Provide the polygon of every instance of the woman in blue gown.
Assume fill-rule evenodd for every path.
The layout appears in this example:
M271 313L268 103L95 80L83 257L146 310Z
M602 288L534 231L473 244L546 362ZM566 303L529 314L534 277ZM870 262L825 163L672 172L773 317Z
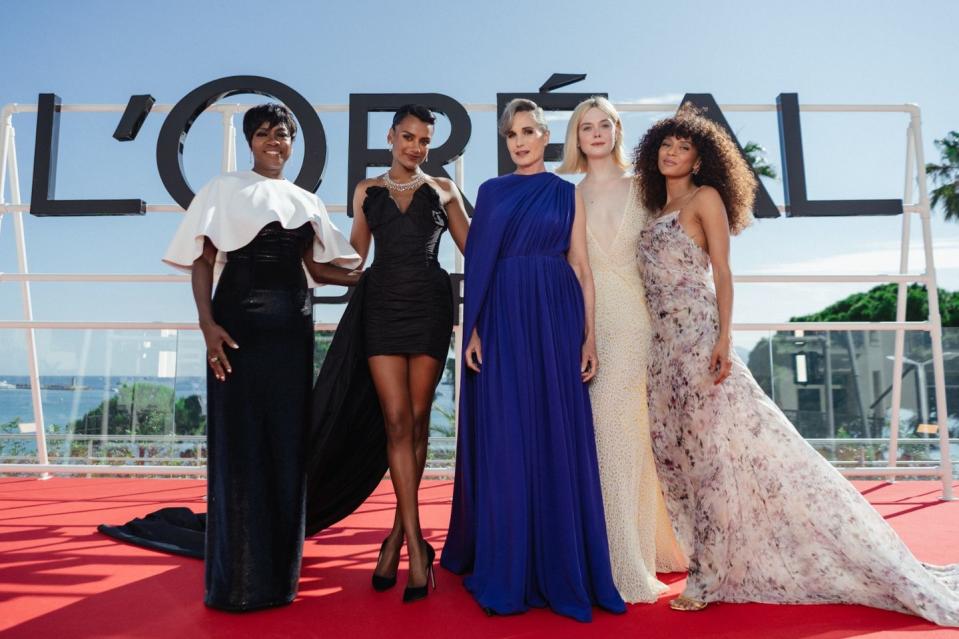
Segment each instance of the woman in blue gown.
M464 335L471 337L464 351L456 473L450 529L441 564L455 573L470 573L464 583L487 613L508 614L545 606L581 621L590 621L594 604L616 613L626 610L612 580L587 383L595 373L597 365L593 326L593 286L586 253L585 220L573 186L545 170L544 155L549 136L543 111L531 101L519 99L508 104L499 125L518 171L485 182L480 188L466 249Z

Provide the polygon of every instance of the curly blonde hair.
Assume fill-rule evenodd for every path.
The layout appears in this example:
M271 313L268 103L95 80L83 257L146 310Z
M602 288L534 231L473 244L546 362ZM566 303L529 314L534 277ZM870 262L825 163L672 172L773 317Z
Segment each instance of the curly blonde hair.
M684 108L674 116L654 123L637 145L634 152L634 169L643 206L650 211L660 211L667 201L666 182L658 167L659 150L664 139L669 136L689 140L696 149L701 163L698 172L691 176L696 186L709 185L719 192L726 209L731 234L736 235L753 222L752 208L758 183L754 173L727 132L714 122L704 117L696 109Z

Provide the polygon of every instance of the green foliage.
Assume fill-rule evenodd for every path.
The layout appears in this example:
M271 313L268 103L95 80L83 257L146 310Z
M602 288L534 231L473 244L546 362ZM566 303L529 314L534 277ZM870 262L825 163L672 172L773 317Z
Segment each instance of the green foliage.
M766 158L766 149L756 142L749 141L743 148L746 159L751 168L755 171L757 175L774 179L778 179L778 174L774 166L771 165Z
M878 286L864 293L856 293L827 307L821 311L809 315L791 318L790 321L895 321L896 313L898 284L890 283ZM906 321L922 321L928 319L928 295L925 285L912 284L907 288ZM943 327L959 327L959 292L949 292L939 289L939 303Z
M933 141L940 152L940 164L928 163L925 170L935 187L930 193L930 203L933 208L941 208L947 220L959 220L959 132L950 131L945 138Z
M761 338L750 352L747 359L747 365L755 380L767 395L772 396L772 372L770 368L770 358L769 353L770 343L768 338Z
M177 399L175 405L174 417L175 419L175 433L185 435L203 435L206 431L206 417L203 413L203 408L198 395L190 395L186 397Z
M131 385L122 384L116 395L88 412L68 426L72 432L80 434L98 434L104 432L111 435L160 435L174 433L185 435L199 435L205 433L206 419L198 396L192 395L174 400L174 389L169 386L144 382L138 382Z
M444 422L431 422L430 427L430 434L445 437L455 437L455 412L444 407L434 402L432 410L438 413L443 418Z
M15 419L9 422L0 424L0 433L19 433L19 418L15 418Z
M315 334L313 356L313 380L315 381L321 368L326 355L332 342L333 332L319 332Z
M35 440L31 437L27 440L20 438L0 439L0 460L7 462L21 461L21 458L35 457L36 453L36 449ZM0 424L0 435L16 435L20 434L19 426L20 422L20 418L16 418L11 421ZM34 459L28 459L25 461L34 461Z

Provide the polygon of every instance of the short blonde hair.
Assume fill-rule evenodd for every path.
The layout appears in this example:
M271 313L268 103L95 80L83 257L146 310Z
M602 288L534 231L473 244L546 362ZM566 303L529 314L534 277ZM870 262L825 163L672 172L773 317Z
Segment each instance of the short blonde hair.
M563 151L563 159L561 165L555 169L557 173L569 174L586 172L588 165L586 156L579 147L578 140L578 128L586 112L592 108L597 108L608 116L614 124L614 142L612 152L613 160L620 168L625 169L629 166L624 147L622 123L620 116L611 102L602 96L593 96L579 103L574 110L569 121Z
M498 123L498 131L500 135L505 138L511 128L516 114L522 112L528 112L539 128L544 133L548 133L549 129L545 114L542 108L533 101L525 98L516 98L507 103L501 116Z

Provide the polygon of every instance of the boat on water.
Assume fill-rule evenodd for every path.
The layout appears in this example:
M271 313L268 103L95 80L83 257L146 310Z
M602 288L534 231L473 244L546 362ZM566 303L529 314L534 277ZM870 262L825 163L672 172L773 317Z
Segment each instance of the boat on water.
M0 390L16 390L18 387L14 384L10 383L5 380L0 380Z

